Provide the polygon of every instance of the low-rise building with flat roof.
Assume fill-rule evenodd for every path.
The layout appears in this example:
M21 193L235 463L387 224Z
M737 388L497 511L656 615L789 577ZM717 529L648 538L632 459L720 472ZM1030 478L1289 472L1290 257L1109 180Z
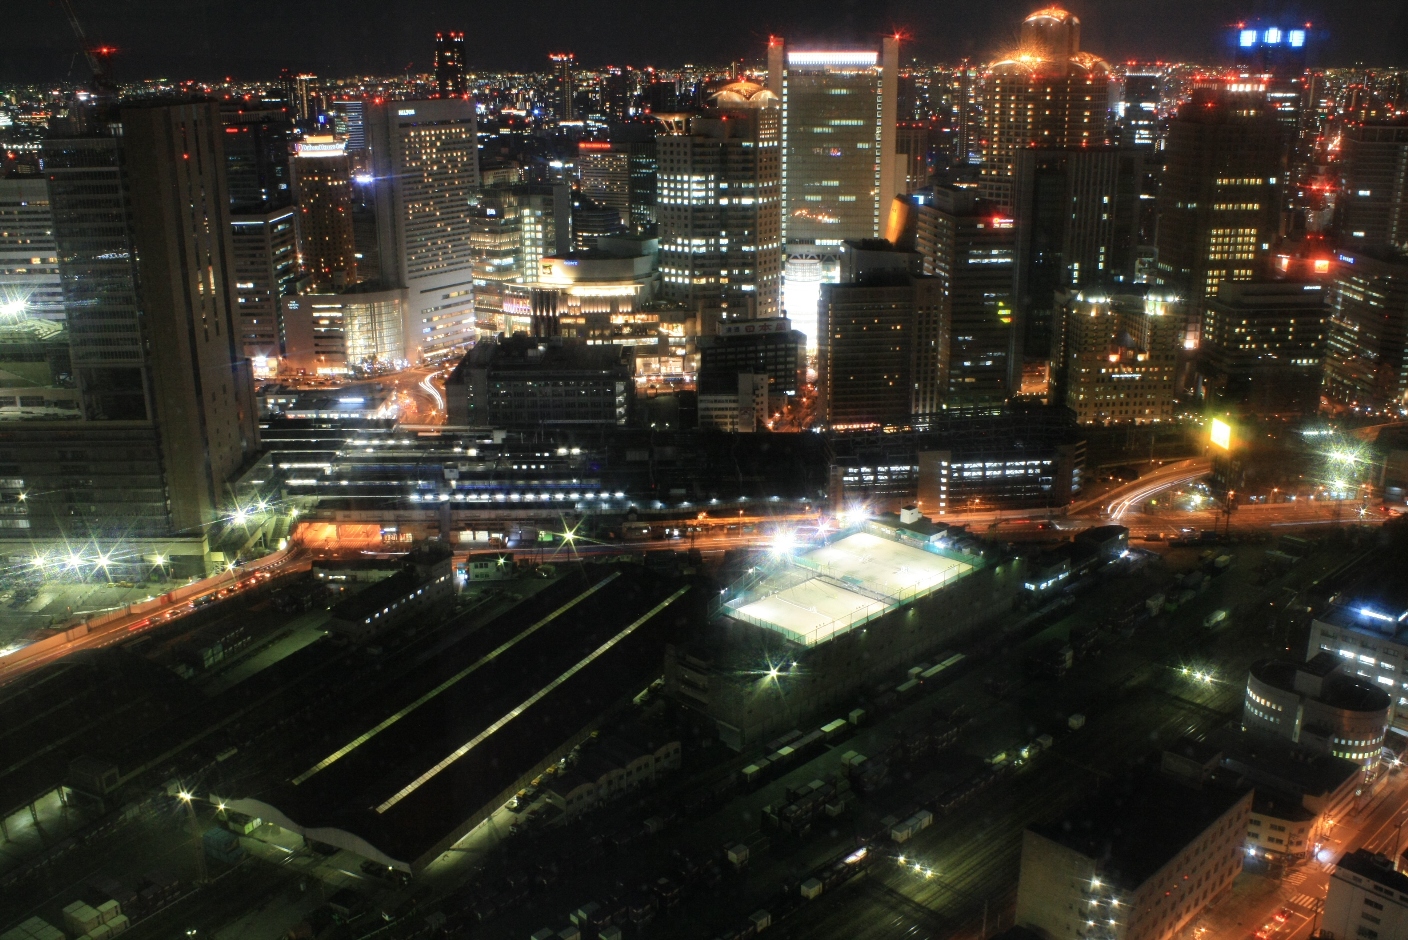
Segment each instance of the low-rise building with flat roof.
M1401 734L1408 734L1408 582L1403 579L1404 570L1401 559L1395 564L1393 557L1385 557L1355 585L1339 593L1332 604L1312 620L1306 655L1307 659L1326 653L1341 657L1347 671L1378 686L1394 699L1391 717L1393 729Z
M626 425L634 387L629 349L613 345L590 345L581 341L513 336L477 345L446 379L446 409L450 425L511 428L554 426L617 426Z
M1051 940L1168 940L1231 886L1242 865L1247 825L1252 806L1252 789L1207 781L1196 787L1147 768L1101 788L1057 820L1028 828L1024 833L1015 923L1036 930Z
M1396 870L1394 860L1361 848L1342 857L1331 876L1325 904L1321 935L1326 940L1397 940L1408 935L1408 876Z
M368 587L334 606L327 627L335 638L350 642L361 642L438 607L444 606L453 600L455 592L451 548L442 542L428 542L414 548L407 556L405 566L401 571Z
M1391 713L1392 698L1374 683L1347 672L1343 658L1323 651L1304 663L1264 660L1252 664L1246 687L1242 727L1250 732L1284 738L1309 750L1355 761L1371 775L1377 768Z

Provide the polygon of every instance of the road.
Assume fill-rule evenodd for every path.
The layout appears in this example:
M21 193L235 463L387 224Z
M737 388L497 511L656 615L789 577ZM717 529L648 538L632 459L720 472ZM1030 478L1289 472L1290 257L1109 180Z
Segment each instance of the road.
M1318 928L1330 879L1338 859L1347 853L1362 847L1395 859L1402 846L1405 824L1408 820L1408 776L1395 769L1383 779L1364 805L1335 820L1316 857L1302 862L1277 875L1244 875L1232 895L1219 901L1188 925L1179 940L1243 940L1261 928L1269 940L1307 940Z
M261 582L283 578L307 571L311 568L311 560L297 548L284 552L278 552L171 592L173 599L161 601L155 610L145 610L115 617L61 642L57 636L17 650L0 660L0 686L73 653L105 647L167 624L192 612L201 599L218 595L256 575L268 575Z

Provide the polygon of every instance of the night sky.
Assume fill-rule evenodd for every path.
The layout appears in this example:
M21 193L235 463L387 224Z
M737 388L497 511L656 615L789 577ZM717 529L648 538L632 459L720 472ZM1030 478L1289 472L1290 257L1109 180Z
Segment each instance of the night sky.
M739 57L760 58L769 32L796 42L831 40L874 43L879 35L901 28L914 37L909 53L925 61L988 56L1010 44L1022 16L1041 5L1039 0L768 0L757 2L672 3L652 0L503 0L491 3L389 0L73 0L93 39L119 47L114 70L120 81L156 77L216 79L227 75L240 79L270 77L284 66L330 76L430 69L433 31L452 28L466 32L470 68L542 70L548 51L572 50L583 65L721 63ZM1227 62L1226 26L1259 15L1284 23L1309 21L1319 28L1312 64L1408 65L1408 0L1072 0L1067 4L1083 21L1083 47L1116 62L1132 58ZM87 78L67 24L54 0L0 0L0 81L46 81Z

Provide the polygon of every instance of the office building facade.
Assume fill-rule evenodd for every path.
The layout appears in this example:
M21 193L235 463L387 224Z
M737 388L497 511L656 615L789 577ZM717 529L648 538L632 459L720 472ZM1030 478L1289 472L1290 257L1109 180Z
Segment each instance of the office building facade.
M991 404L1004 402L1019 385L1022 356L1015 323L1014 297L1016 245L1015 222L1004 209L976 197L974 192L939 186L917 206L916 249L922 261L922 273L938 279L942 306L938 318L948 331L945 405Z
M891 199L899 190L895 152L898 40L887 37L879 51L791 51L775 38L769 46L769 89L781 99L781 160L784 236L789 243L837 246L844 240L881 236Z
M316 290L344 289L357 283L356 252L353 224L353 195L351 166L343 141L329 135L305 137L298 145L292 172L297 211L297 233L300 263Z
M916 277L901 271L876 272L851 283L823 285L821 295L817 365L818 419L834 430L905 423L913 414L934 411L931 402L940 397L945 371L942 286L938 278Z
M473 103L463 99L386 101L373 104L369 111L368 134L375 188L381 278L385 285L405 287L408 297L409 333L416 341L404 351L409 361L450 357L472 340L474 328L472 222L472 205L480 185L475 111Z
M295 208L288 207L259 213L231 215L231 266L235 292L235 308L242 352L261 376L270 374L282 354L278 323L281 299L295 293L300 282Z
M981 167L981 194L999 206L1012 206L1018 153L1027 147L1072 148L1096 146L1106 143L1110 84L1109 67L1102 59L1080 50L1080 20L1064 10L1052 6L1029 15L1021 25L1019 49L990 66L984 101L987 139Z
M1230 789L1211 781L1195 788L1151 771L1130 780L1109 783L1057 820L1026 829L1023 838L1015 922L1053 940L1169 940L1228 889L1241 871L1253 798L1251 789ZM1152 838L1147 831L1157 828L1160 837Z
M1169 124L1164 175L1158 199L1157 272L1158 282L1177 289L1187 301L1186 348L1198 347L1206 304L1225 282L1253 280L1264 273L1270 248L1279 235L1284 153L1282 129L1266 105L1264 84L1249 82L1199 88Z
M711 320L770 319L781 313L782 245L781 233L780 114L774 94L756 85L736 83L723 88L716 99L721 108L692 117L685 133L661 135L657 140L658 177L657 210L660 228L662 295L667 300L695 305Z
M198 540L229 502L232 478L258 446L248 362L243 359L236 316L231 308L233 271L229 203L219 107L211 102L124 108L117 117L121 132L52 137L44 143L45 166L55 211L55 234L69 318L69 352L83 417L48 430L36 422L11 437L8 457L20 477L48 469L30 461L65 463L28 502L29 534L39 537L118 535L135 539L186 535Z
M1330 294L1330 313L1327 331L1324 394L1334 406L1358 411L1394 414L1408 399L1408 257L1391 250L1342 252Z
M463 97L467 94L468 88L466 80L464 34L460 31L436 32L435 43L435 73L437 93L440 98Z
M55 243L53 213L46 180L38 176L0 178L0 318L33 318L62 323L65 317L57 247Z
M1408 124L1366 124L1350 124L1343 130L1341 147L1338 227L1344 245L1353 248L1392 248L1399 251L1408 251Z
M446 381L447 413L450 424L487 427L522 428L555 426L602 427L623 426L627 422L633 391L629 358L621 347L558 339L545 341L519 336L479 344L467 354Z
M1327 940L1387 940L1408 935L1408 876L1396 869L1394 859L1360 848L1342 856L1331 875L1324 905L1321 934Z
M1157 288L1133 284L1088 288L1078 293L1070 304L1064 341L1064 381L1066 406L1074 411L1080 424L1154 424L1173 420L1177 394L1176 377L1184 323L1178 298Z
M1087 284L1135 280L1139 237L1139 212L1144 172L1143 152L1132 148L1090 147L1065 149L1025 149L1017 152L1012 216L1017 230L1016 285L1017 316L1025 358L1046 361L1060 352L1051 346L1064 293Z
M1250 281L1223 284L1218 296L1207 303L1199 365L1205 395L1218 409L1251 416L1313 414L1319 409L1325 349L1326 325L1329 314L1325 285L1295 281Z

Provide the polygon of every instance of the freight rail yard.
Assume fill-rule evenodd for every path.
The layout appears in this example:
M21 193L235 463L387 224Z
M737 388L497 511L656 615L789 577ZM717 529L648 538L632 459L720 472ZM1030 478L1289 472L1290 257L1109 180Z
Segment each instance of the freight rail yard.
M1212 566L1193 545L1136 550L1089 570L1051 600L1020 599L1032 558L945 526L890 516L805 543L735 555L720 569L670 551L495 570L495 580L464 581L457 595L365 638L338 624L378 604L400 561L318 562L301 580L233 595L169 626L45 666L0 689L0 724L8 752L30 755L0 772L8 807L0 921L29 927L6 940L45 940L44 924L65 934L65 906L116 901L134 937L219 933L244 916L228 899L258 891L271 899L252 922L267 936L518 937L576 929L584 936L744 936L763 924L785 936L885 937L913 922L930 936L1009 925L1021 833L1162 743L1223 725L1237 714L1245 666L1304 634L1304 599L1327 595L1344 569L1372 548L1371 530L1346 530L1321 542L1224 544ZM821 591L846 591L877 607L843 608L832 631L807 633ZM1033 669L1053 642L1076 649L1070 669ZM726 710L741 688L759 720L731 724ZM786 613L755 605L793 590ZM1168 594L1184 603L1151 613L1150 596Z

